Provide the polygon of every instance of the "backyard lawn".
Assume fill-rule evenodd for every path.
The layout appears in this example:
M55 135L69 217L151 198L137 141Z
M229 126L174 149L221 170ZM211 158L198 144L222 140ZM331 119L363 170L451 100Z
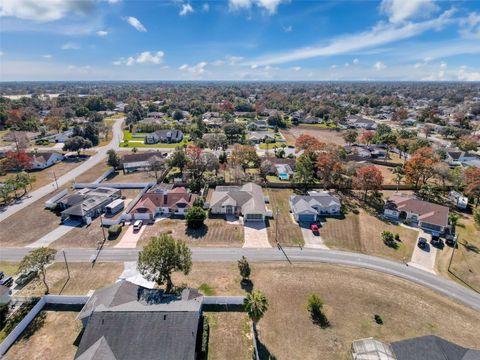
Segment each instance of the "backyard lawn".
M275 245L276 227L278 223L278 229L277 234L279 243L284 246L298 246L304 244L302 233L298 224L293 219L291 215L288 201L289 196L293 194L292 190L288 189L269 189L264 194L269 196L272 210L274 218L268 220L270 226L267 227L270 244ZM278 219L274 219L278 212Z
M325 240L325 244L330 248L348 250L372 255L392 258L401 261L405 259L409 261L411 257L413 250L416 245L417 231L400 226L384 222L360 209L358 214L351 212L346 215L344 219L327 218L320 229L321 236ZM400 235L401 242L399 248L395 249L386 246L382 241L381 234L384 229Z
M124 270L123 263L119 262L97 262L93 268L91 262L85 263L69 262L68 265L70 273L70 279L68 280L67 270L64 262L56 262L47 268L47 282L50 288L50 294L55 295L82 295L86 294L91 290L105 287L113 284ZM40 279L35 279L17 293L18 296L39 296L43 295L45 289L43 284ZM57 256L64 259L60 252Z
M77 349L74 342L81 331L81 322L75 319L78 314L78 311L64 311L42 310L35 319L9 350L3 359L8 360L13 360L17 359L28 360L40 360L45 359L54 360L73 359Z
M269 302L269 308L265 316L259 323L259 337L263 358L268 359L267 353L277 359L316 359L329 360L348 359L348 354L353 340L372 336L384 341L392 341L430 334L434 334L464 346L479 346L477 333L480 320L480 313L456 303L434 292L399 278L378 273L368 270L324 264L295 263L291 265L284 263L251 263L253 288L264 292ZM206 282L219 295L240 295L245 294L240 285L240 278L236 263L194 263L190 274L186 276L175 274L173 283L197 287ZM325 312L332 326L325 330L313 324L306 309L307 297L313 293L320 295L325 302ZM232 336L231 346L240 350L235 359L249 356L246 347L239 348L239 339ZM379 314L384 321L384 325L377 325L374 320L374 314ZM239 325L235 323L233 332L239 338L238 329ZM217 345L222 349L228 348L229 344Z
M335 130L325 129L315 127L300 125L302 126L293 127L289 129L289 132L296 138L303 134L307 134L313 136L318 140L325 143L332 143L338 145L345 145L346 143L343 138L343 132Z
M138 247L143 247L148 240L153 236L158 236L164 233L170 234L176 239L186 241L189 246L220 246L242 247L244 240L243 226L239 225L228 224L223 218L207 218L205 221L205 227L198 230L191 230L187 229L185 220L181 219L164 219L146 227L138 243Z

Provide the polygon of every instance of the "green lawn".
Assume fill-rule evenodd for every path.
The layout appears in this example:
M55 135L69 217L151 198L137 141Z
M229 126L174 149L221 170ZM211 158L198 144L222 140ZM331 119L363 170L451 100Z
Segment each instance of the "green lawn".
M1 261L0 264L0 271L4 272L6 276L13 276L17 274L18 272L18 267L19 263L15 262L11 262Z
M313 127L327 129L336 129L338 128L337 125L336 125L332 123L321 123L317 124L300 124L303 126Z
M180 146L189 145L193 143L192 141L186 141L185 139L179 143L164 143L148 144L144 144L140 138L133 138L132 133L128 130L123 130L123 140L127 140L130 142L126 145L124 141L120 145L120 147L129 148L175 148ZM147 135L147 133L134 133L137 135Z

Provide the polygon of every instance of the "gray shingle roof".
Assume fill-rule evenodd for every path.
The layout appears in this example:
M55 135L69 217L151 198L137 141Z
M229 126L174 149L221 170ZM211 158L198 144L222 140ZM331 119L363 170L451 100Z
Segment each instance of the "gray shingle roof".
M310 195L293 195L289 198L292 205L292 211L297 214L307 212L312 213L317 212L313 207L325 208L333 206L341 206L340 199L336 196L325 192L319 193L321 192Z
M217 186L212 196L210 203L210 207L219 207L229 205L242 207L242 214L253 213L266 214L266 210L263 192L261 187L259 185L252 183L248 183L240 187L232 186Z

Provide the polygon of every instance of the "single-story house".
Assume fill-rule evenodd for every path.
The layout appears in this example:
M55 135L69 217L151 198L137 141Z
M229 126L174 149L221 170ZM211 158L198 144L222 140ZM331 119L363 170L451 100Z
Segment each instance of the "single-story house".
M270 132L266 131L251 131L249 134L248 140L251 141L256 144L262 143L267 141L267 139L271 141L271 142L275 142L276 140L274 134Z
M321 123L322 120L320 118L316 117L312 117L310 116L311 117L306 117L299 119L298 123L311 124L316 124Z
M121 190L107 187L99 187L93 189L85 188L80 190L75 193L66 195L58 200L57 201L57 205L60 209L64 209L61 213L62 221L67 219L78 220L88 223L93 218L99 215L105 211L105 207L117 199L121 198Z
M47 140L52 143L63 143L68 139L73 136L73 129L70 129L63 132L56 134L48 135L42 138L36 141Z
M151 289L140 286L125 280L121 280L110 286L94 292L78 315L77 319L82 321L83 329L82 334L75 357L76 360L119 360L142 359L175 359L194 360L199 358L201 349L203 296L195 289L185 288L180 295L172 294L165 294L163 289Z
M352 342L352 356L353 360L469 360L480 359L480 350L465 348L456 344L434 335L428 335L409 339L397 341L390 344L371 338L356 340Z
M289 164L276 164L274 165L277 176L281 180L286 180L286 181L290 180L290 179L294 172L293 171Z
M265 120L256 120L251 122L246 125L246 129L250 131L264 131L268 130L268 122Z
M365 129L370 130L376 129L377 125L375 121L368 119L358 115L349 115L349 116L345 118L345 121L348 126L352 128L361 128Z
M121 163L122 167L124 173L128 173L138 171L147 171L151 170L153 164L163 164L165 161L165 155L157 151L151 151L149 152L140 152L128 154L124 155L121 159Z
M39 152L37 153L32 153L28 154L32 159L32 163L31 170L39 170L44 169L64 160L64 155L60 153L54 152Z
M186 211L192 207L194 202L198 197L198 195L187 192L185 188L179 187L171 190L163 191L149 192L144 194L135 206L130 213L132 219L154 220L156 216L163 215L184 215Z
M217 186L209 203L209 207L212 214L217 214L234 215L238 216L242 215L246 221L264 221L265 217L268 213L265 204L265 198L261 187L254 183L248 183L241 186Z
M417 226L425 231L434 235L439 235L443 234L448 226L448 222L449 208L445 206L440 205L417 199L417 198L400 194L401 195L394 195L388 199L384 207L384 215L389 218L403 221L408 220L413 226Z
M450 166L474 166L469 163L477 161L480 162L480 158L477 155L470 153L465 152L460 150L456 150L452 149L453 150L447 150L446 153L446 160Z
M8 304L10 302L11 298L12 291L9 287L2 285L0 285L0 305Z
M339 215L341 212L341 201L339 197L326 191L319 192L315 191L311 191L306 195L294 195L290 196L289 201L291 211L294 217L297 222L316 222L319 215Z
M179 130L174 129L170 130L159 130L147 135L146 135L144 140L145 144L166 143L176 143L181 142L183 138L183 133Z

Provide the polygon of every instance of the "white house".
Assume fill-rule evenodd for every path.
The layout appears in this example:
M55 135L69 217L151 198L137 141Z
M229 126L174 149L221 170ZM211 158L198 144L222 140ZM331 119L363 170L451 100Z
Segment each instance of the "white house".
M41 152L43 153L29 154L32 158L32 169L44 169L64 160L64 155L59 153L53 152Z
M297 222L316 222L319 215L339 215L341 212L341 202L339 197L326 191L319 192L315 191L311 191L306 195L294 195L290 196L289 201L291 211L294 217Z

